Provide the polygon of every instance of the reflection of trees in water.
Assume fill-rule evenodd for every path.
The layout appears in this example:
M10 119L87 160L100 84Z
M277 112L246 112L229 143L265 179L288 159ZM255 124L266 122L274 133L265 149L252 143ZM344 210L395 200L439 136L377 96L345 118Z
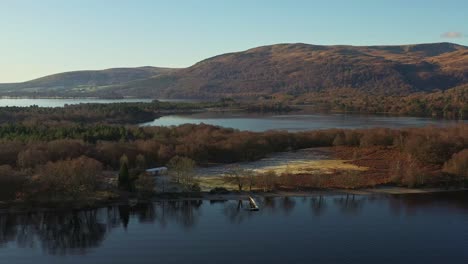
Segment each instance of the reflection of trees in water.
M321 195L318 197L312 197L310 200L310 204L312 211L315 216L319 216L325 212L327 206L326 199Z
M118 208L118 213L120 221L125 229L127 229L130 218L130 206L128 205L119 205Z
M247 210L249 207L249 202L244 200L237 200L239 201L225 203L225 205L223 209L223 213L231 223L239 224L242 223L245 219L249 218L254 214L259 212L252 212Z
M156 215L160 215L157 218L158 222L164 223L164 225L168 222L174 222L179 224L186 229L190 229L197 223L201 213L199 210L203 202L202 200L176 200L172 201L166 201L159 203L156 209Z
M131 219L137 219L140 223L149 222L161 222L163 227L168 222L180 224L183 228L192 228L198 221L200 214L199 209L202 203L201 201L166 201L161 203L151 204L140 204L134 207L124 205L92 210L60 212L55 211L20 214L0 214L0 246L15 241L19 247L34 247L36 242L40 243L45 253L54 254L86 253L87 249L98 247L105 238L106 234L117 227L131 228Z
M279 209L283 211L286 214L288 214L295 208L296 204L296 198L289 197L285 196L286 197L264 197L261 201L260 203L261 211L265 211L273 213L276 213Z
M0 214L0 247L8 243L14 242L20 247L30 247L41 246L46 253L55 254L86 253L88 249L98 247L104 240L107 234L115 228L131 228L135 221L142 223L156 223L163 228L169 224L179 225L185 229L191 229L198 223L201 216L201 209L202 201L196 200L186 201L179 200L175 201L163 201L147 204L140 204L134 207L124 206L112 206L96 210L71 211L67 212L42 212L22 214ZM376 196L364 196L344 195L336 197L321 196L308 198L310 209L314 215L321 215L331 207L336 206L342 213L353 214L359 213L366 204L376 203L389 206L394 212L398 213L430 208L442 208L449 210L468 212L468 197L466 192L454 193ZM261 208L259 212L250 212L245 210L248 206L248 201L229 201L224 203L223 213L231 223L241 223L250 218L271 213L272 217L277 213L290 213L296 208L296 202L301 202L300 198L280 197L257 198ZM308 210L306 203L303 209Z
M334 199L334 202L339 208L343 213L356 214L360 212L364 205L365 201L365 197L357 197L353 194L347 194Z
M393 214L398 215L402 213L410 215L415 213L419 210L426 210L430 208L443 208L446 210L460 211L468 213L468 191L459 191L457 192L450 192L428 193L411 194L389 195L386 197L390 208Z
M136 218L139 223L158 223L163 228L169 223L177 223L186 228L191 228L196 224L200 215L199 209L202 204L202 200L174 200L172 201L162 201L154 203L143 204L139 204L135 207L131 207L127 205L121 205L114 207L108 208L108 223L113 223L113 227L121 225L126 229L130 224L130 219Z
M40 241L44 251L51 254L65 254L75 252L81 252L85 249L99 246L104 238L106 231L106 225L98 221L97 214L97 210L87 210L85 211L63 212L48 212L24 214L8 214L0 215L0 234L2 243L10 242L16 240L19 247L33 247L36 240Z
M281 199L281 203L280 203L284 213L287 214L288 214L295 208L296 202L293 198L289 197L282 197Z
M17 218L13 215L3 215L5 216L0 215L0 247L4 246L8 242L13 240L16 239L17 235Z
M75 212L67 214L45 213L41 222L36 223L35 227L37 235L42 243L42 247L47 251L53 254L67 254L69 251L82 250L99 246L106 234L106 224L99 222L97 216L97 210Z
M262 210L267 210L274 213L275 211L276 213L276 199L273 197L264 197L264 198L261 205L262 205Z

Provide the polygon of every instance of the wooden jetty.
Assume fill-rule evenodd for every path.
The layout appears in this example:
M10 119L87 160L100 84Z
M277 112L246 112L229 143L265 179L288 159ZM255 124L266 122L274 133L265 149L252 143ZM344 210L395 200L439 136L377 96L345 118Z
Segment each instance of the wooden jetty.
M259 208L256 202L253 198L254 197L250 196L248 198L250 207L249 210L254 211L258 211L259 209Z

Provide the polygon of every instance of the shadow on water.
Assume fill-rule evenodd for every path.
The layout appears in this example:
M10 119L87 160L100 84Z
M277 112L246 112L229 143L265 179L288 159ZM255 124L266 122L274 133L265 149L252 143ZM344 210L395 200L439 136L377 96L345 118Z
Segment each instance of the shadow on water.
M362 215L364 210L377 207L389 212L394 216L415 214L419 211L427 212L442 209L449 213L468 213L468 199L467 192L401 195L330 195L310 197L266 197L257 199L261 210L257 212L247 211L248 201L216 201L204 202L200 200L184 201L162 201L130 207L126 205L114 206L92 210L57 212L52 211L32 213L0 213L0 251L8 245L26 249L31 248L42 248L43 252L53 255L86 254L89 249L99 248L108 235L115 229L130 229L135 226L147 223L159 226L162 230L171 225L182 231L188 231L195 228L203 228L197 226L203 216L202 211L210 213L220 212L225 222L238 225L255 218L273 219L277 217L287 217L293 219L297 217L308 217L312 219L336 211L343 220L350 215Z

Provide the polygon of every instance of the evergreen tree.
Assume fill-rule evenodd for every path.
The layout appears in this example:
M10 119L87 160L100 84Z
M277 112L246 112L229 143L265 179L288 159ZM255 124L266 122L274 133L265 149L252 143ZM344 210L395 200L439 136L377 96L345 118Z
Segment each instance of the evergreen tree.
M128 167L127 164L126 162L122 163L120 168L118 180L118 185L120 189L127 191L131 191L131 185Z

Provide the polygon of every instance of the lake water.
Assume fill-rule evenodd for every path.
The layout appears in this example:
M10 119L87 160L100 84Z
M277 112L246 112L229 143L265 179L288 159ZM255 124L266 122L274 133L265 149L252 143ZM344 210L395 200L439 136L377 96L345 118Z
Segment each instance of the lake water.
M243 130L257 131L278 130L299 131L336 128L347 129L361 128L382 127L392 128L415 127L428 126L426 125L442 126L453 125L461 121L413 117L402 117L374 115L340 114L289 114L285 115L269 114L262 115L258 114L235 113L229 112L208 112L185 115L174 115L164 116L153 121L141 124L144 126L175 126L187 123L196 124L201 123Z
M140 124L143 126L175 126L187 123L196 124L202 123L242 130L247 130L259 132L269 130L278 130L299 131L336 128L348 129L346 128L360 128L383 127L395 128L410 127L417 127L430 125L441 126L453 125L461 121L413 117L406 117L375 115L343 114L317 114L311 113L307 111L298 112L287 114L251 114L239 112L208 112L192 114L186 114L172 115L164 116L153 121ZM46 99L24 98L0 98L0 107L11 106L27 107L34 105L41 107L62 107L66 105L70 105L84 103L108 103L131 102L151 102L152 99L139 99L135 98L113 99L75 98L67 99ZM172 102L199 102L199 100L181 99L157 99L161 101Z
M150 102L154 99L136 98L114 99L106 99L84 98L56 99L46 99L24 98L0 98L0 107L11 106L26 107L36 105L40 107L62 107L66 105L69 105L85 103L101 103L108 104L106 103L138 102ZM168 102L190 102L195 100L175 99L159 99L157 100Z
M336 195L309 197L297 197L257 198L261 211L253 212L244 210L247 203L235 201L166 201L130 208L126 206L113 206L96 210L68 212L51 212L20 214L0 213L0 263L194 263L416 263L468 263L468 192L398 195L376 195L368 196Z

